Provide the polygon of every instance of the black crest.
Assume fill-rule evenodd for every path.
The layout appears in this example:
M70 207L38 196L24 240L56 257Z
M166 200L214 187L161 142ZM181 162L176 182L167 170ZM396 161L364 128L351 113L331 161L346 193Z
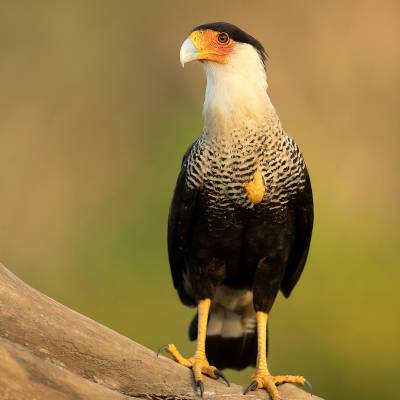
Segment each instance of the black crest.
M219 32L224 32L228 34L231 38L237 42L246 43L252 45L258 52L264 64L267 56L267 54L263 46L259 41L249 34L232 24L225 22L215 22L201 25L194 28L193 31L204 30L208 29L213 30Z

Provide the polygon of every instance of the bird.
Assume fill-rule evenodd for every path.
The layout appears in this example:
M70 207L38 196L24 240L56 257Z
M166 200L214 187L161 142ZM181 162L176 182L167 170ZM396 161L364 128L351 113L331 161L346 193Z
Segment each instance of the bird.
M277 386L287 382L304 385L308 382L300 375L271 375L267 361L269 315L279 290L288 298L304 270L310 246L313 224L313 199L310 179L304 159L294 139L285 132L267 91L266 51L258 40L235 25L225 22L214 22L195 27L183 43L180 50L181 65L197 60L203 64L206 76L203 132L184 154L168 216L168 254L173 283L183 304L198 310L189 327L189 338L197 341L194 357L185 358L173 343L163 346L176 362L192 369L195 384L202 397L204 392L203 374L228 382L221 370L225 368L242 369L250 365L256 367L249 384L244 390L244 394L262 387L276 400L280 398Z

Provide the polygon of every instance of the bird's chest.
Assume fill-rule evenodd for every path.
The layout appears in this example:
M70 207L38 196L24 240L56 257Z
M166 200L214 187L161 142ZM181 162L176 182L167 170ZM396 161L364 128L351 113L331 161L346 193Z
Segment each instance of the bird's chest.
M217 215L231 213L236 209L274 208L286 205L304 186L304 161L297 147L292 139L283 134L262 134L250 136L240 136L234 140L210 142L204 142L199 146L190 163L189 174L196 178L201 188L203 203L211 213Z
M263 200L266 189L264 177L265 173L265 162L263 153L257 143L247 143L239 142L232 145L220 146L218 150L213 153L204 177L204 193L211 207L218 209L224 209L237 206L248 209L252 208Z

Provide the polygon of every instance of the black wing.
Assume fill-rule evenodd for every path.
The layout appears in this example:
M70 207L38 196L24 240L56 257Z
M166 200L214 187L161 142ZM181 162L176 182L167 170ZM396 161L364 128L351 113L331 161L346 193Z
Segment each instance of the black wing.
M187 184L187 158L196 141L189 149L184 156L180 173L178 177L170 209L168 221L168 250L169 262L174 286L177 290L180 298L183 303L190 306L195 306L196 302L192 295L185 290L183 274L186 268L186 261L188 249L187 246L191 227L192 219L196 205L198 190L190 188Z
M285 297L288 297L299 279L304 267L307 257L311 240L313 224L313 200L311 184L307 169L306 171L306 184L304 189L295 205L295 224L296 226L294 242L288 264L286 268L284 277L281 284L281 290Z

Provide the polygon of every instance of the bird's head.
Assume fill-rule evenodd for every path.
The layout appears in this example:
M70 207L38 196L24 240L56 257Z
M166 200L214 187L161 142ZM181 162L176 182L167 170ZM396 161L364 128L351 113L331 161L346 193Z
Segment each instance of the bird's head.
M267 79L265 66L266 54L263 46L258 40L234 25L223 22L217 22L199 26L194 29L182 45L180 52L180 60L182 64L195 60L201 61L204 65L207 79L207 83L204 106L205 124L208 131L230 131L233 126L248 124L252 121L257 124L275 111L267 94Z
M196 27L182 45L180 52L180 60L183 67L185 63L195 60L206 62L214 62L220 64L228 64L234 57L246 52L254 52L262 63L264 65L266 57L266 53L261 43L256 39L236 26L232 24L224 22L218 22L201 25Z

